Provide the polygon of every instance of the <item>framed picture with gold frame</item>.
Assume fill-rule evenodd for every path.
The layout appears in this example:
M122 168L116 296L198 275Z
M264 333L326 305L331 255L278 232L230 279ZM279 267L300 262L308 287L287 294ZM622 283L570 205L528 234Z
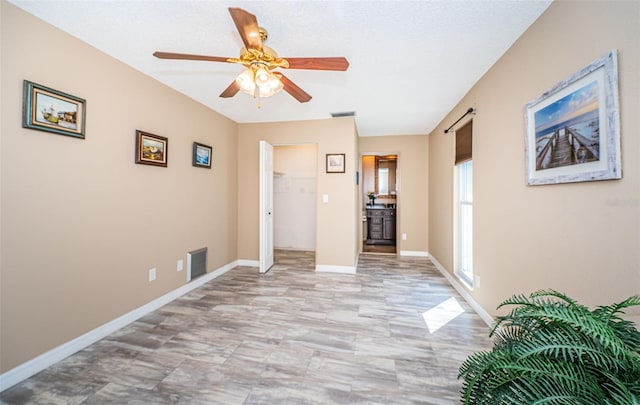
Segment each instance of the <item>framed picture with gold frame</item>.
M84 139L85 137L85 119L86 101L81 98L52 89L36 83L25 80L23 82L23 119L22 126L26 128Z

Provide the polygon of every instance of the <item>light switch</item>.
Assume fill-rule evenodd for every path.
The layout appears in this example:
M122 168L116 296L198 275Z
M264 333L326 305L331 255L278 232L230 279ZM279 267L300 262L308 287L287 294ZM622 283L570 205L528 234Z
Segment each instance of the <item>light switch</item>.
M149 281L153 281L156 280L156 268L153 268L149 270Z
M178 272L183 270L184 266L183 265L183 260L181 259L177 261L177 270Z
M323 203L327 203L329 202L329 198L328 194L324 194L323 193L322 198Z

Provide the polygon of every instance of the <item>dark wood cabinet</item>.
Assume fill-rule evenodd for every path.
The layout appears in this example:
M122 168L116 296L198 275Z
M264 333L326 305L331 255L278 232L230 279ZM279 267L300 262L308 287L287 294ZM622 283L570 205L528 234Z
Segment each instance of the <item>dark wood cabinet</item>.
M366 210L367 214L367 236L366 243L368 244L395 245L396 231L395 208L369 208Z

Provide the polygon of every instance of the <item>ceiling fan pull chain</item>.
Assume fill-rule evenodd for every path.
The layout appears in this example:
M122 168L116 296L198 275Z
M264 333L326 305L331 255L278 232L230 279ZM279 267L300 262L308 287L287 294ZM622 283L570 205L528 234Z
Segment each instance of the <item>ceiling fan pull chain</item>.
M257 100L257 108L260 109L261 109L261 102L260 91L259 86L256 86Z

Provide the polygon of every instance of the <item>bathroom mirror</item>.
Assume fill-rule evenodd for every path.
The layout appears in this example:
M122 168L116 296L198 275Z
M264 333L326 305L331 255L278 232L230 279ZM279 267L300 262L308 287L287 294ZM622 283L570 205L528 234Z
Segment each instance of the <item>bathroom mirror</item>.
M389 155L387 156L376 156L375 161L375 190L378 197L387 197L396 198L396 182L397 160L397 155Z

